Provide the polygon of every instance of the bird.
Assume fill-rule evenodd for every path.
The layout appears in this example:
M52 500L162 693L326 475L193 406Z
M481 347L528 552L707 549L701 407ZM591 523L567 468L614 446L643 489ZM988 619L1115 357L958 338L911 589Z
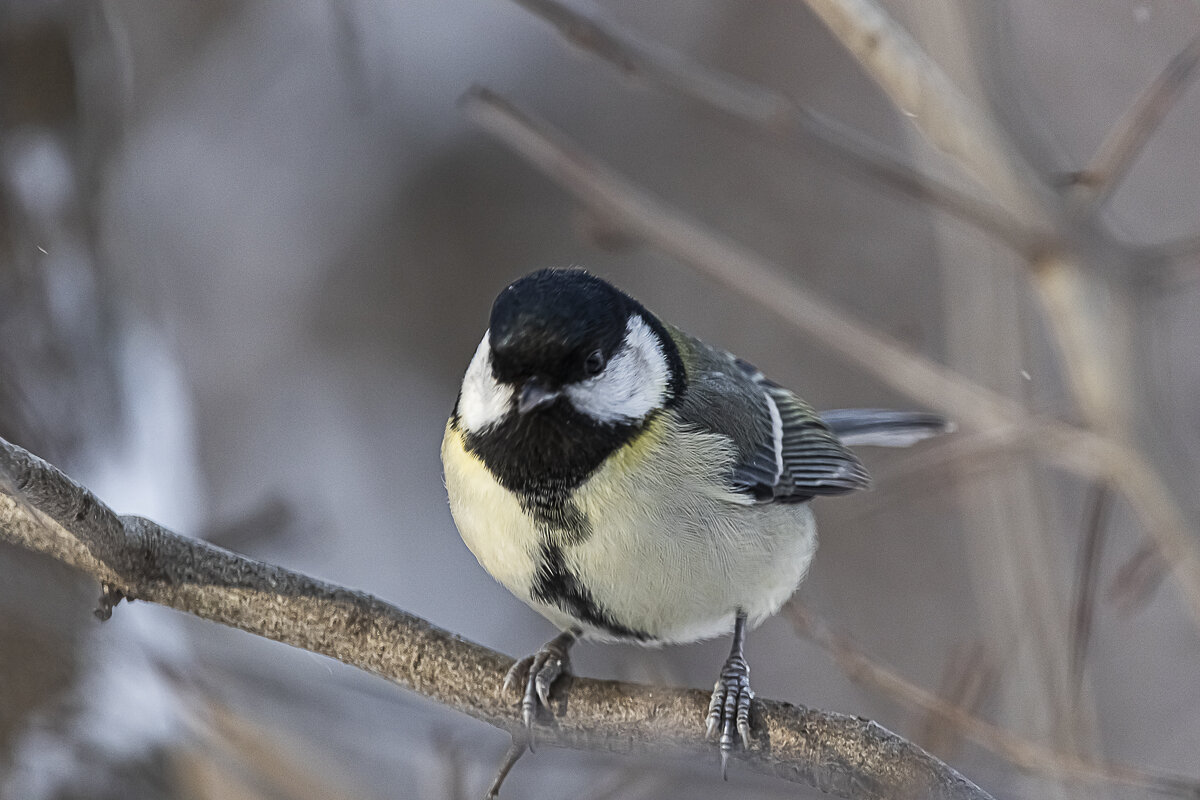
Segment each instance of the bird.
M744 650L747 632L778 611L801 583L815 554L817 540L810 500L869 487L869 475L849 444L905 446L953 427L936 413L849 408L820 414L792 392L769 379L751 363L675 328L610 283L579 268L548 268L529 273L504 288L494 300L487 330L469 363L440 449L451 514L463 540L486 572L561 630L536 653L516 662L504 680L505 689L518 688L523 721L531 738L539 709L548 709L555 682L571 671L570 649L580 639L649 645L678 644L732 634L732 647L715 683L703 725L707 739L718 739L723 773L734 746L751 747L752 692Z

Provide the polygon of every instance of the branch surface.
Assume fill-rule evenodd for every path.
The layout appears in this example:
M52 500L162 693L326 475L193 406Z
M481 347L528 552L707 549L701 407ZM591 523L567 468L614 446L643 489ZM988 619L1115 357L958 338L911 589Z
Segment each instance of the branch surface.
M0 540L61 560L99 580L104 588L104 606L123 598L156 603L343 661L513 734L523 730L518 702L499 688L513 659L455 635L368 594L333 585L178 534L141 517L117 515L88 491L48 463L0 438ZM753 747L734 756L751 770L811 785L845 798L940 798L946 800L984 800L990 796L928 753L869 720L761 699L756 702ZM715 766L718 750L702 736L708 695L701 691L575 677L557 700L553 719L538 724L538 743L563 747L626 753L700 756Z

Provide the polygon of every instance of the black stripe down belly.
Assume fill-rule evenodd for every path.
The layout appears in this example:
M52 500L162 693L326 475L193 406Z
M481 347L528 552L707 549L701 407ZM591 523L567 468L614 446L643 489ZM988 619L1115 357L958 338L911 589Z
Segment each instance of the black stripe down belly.
M518 497L523 509L536 523L542 536L531 596L539 601L555 606L576 619L617 636L643 641L652 640L650 635L619 623L598 602L567 565L564 549L585 544L592 532L591 522L571 499L573 492L612 454L643 433L646 423L601 424L561 402L542 414L510 417L482 433L465 432L465 449L479 457L501 485Z

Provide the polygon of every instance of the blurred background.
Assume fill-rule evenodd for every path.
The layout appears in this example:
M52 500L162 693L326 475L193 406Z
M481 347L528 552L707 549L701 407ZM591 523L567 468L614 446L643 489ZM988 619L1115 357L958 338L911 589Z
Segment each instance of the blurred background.
M1016 400L1027 413L1103 428L1142 452L1189 532L1200 518L1200 139L1200 92L1185 83L1099 213L1074 215L1072 179L1160 71L1200 33L1200 6L1177 0L972 2L889 0L883 4L970 97L989 111L1060 203L1037 217L1078 261L1095 305L1076 309L1115 341L1090 341L1109 368L1110 418L1082 410L1028 253L811 149L790 147L697 101L635 81L567 47L543 21L507 0L244 2L0 2L0 434L57 464L117 509L385 599L461 635L516 656L532 652L555 631L485 574L459 539L447 510L437 454L444 423L496 292L517 276L546 265L586 265L687 330L739 353L819 407L919 407L915 400L683 261L622 235L465 118L456 100L481 83L553 123L583 148L705 225L743 244L840 309L918 353ZM871 718L931 749L998 797L1195 796L1200 728L1199 622L1126 495L966 428L953 441L862 454L877 480L872 493L816 502L822 547L793 605L750 636L748 654L758 695ZM0 791L6 800L97 798L458 798L482 796L507 745L506 735L337 663L160 608L124 605L102 626L92 616L98 586L42 558L0 545ZM803 2L607 2L582 8L692 60L778 92L860 132L925 172L955 174ZM706 765L543 749L519 763L503 790L506 797L818 797L818 791ZM582 675L709 687L728 649L727 641L657 650L583 644L574 652ZM1130 765L1122 784L1088 779L1115 765Z

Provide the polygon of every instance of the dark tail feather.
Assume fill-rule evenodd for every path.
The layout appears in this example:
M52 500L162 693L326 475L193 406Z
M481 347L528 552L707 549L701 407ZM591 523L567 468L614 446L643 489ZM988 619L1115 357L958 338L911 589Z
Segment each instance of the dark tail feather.
M897 411L882 409L840 409L820 412L820 416L844 444L851 446L859 445L897 447L905 447L924 439L953 431L955 427L951 421L933 413Z

